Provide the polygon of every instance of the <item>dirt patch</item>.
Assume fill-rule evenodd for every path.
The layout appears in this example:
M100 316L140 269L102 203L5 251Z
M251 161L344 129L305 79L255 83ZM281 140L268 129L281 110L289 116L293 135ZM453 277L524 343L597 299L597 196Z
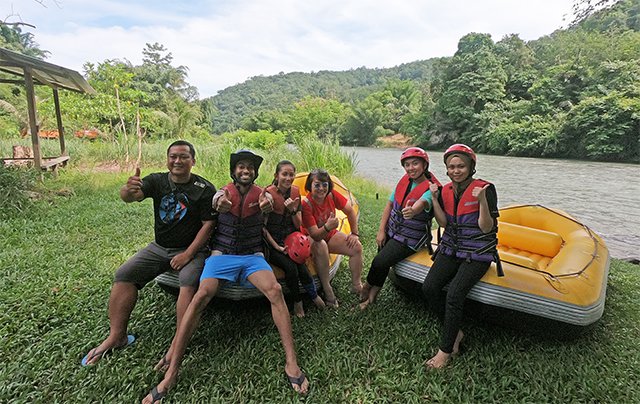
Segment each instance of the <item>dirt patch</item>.
M80 171L96 172L113 173L117 173L125 171L129 171L133 172L135 170L134 163L125 164L115 161L104 161L94 165L84 164L78 167Z
M381 137L376 140L380 145L380 147L391 148L404 148L409 147L412 143L411 138L403 134L398 134L393 135Z

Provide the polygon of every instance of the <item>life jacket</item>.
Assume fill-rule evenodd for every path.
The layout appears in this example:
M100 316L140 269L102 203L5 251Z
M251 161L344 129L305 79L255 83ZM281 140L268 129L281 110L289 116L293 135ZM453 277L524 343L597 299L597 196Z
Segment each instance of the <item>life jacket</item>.
M299 229L294 225L293 218L293 214L285 207L284 202L286 198L290 198L293 200L300 197L299 188L293 184L287 196L280 193L275 185L271 185L266 188L266 190L273 198L273 211L268 215L266 223L266 228L278 245L283 245L286 236Z
M407 174L402 177L396 186L394 199L387 227L387 235L392 238L416 251L426 245L430 253L432 253L431 244L431 226L433 215L432 210L427 212L423 210L410 219L405 219L402 214L402 209L406 207L411 206L427 191L432 183L442 186L437 179L432 173L428 173L427 179L419 184L411 191L412 182Z
M263 216L259 206L259 197L262 192L261 188L253 184L245 195L241 195L237 187L232 182L221 188L228 190L232 206L229 212L219 214L217 226L212 238L211 249L220 251L224 254L241 255L248 255L264 251L263 240Z
M496 248L497 244L497 225L487 233L483 233L478 224L480 209L480 202L472 196L472 191L476 186L481 188L491 183L480 179L474 179L463 192L456 206L453 184L449 183L445 185L441 192L443 204L443 208L447 221L438 249L438 253L442 252L446 255L453 256L464 259L486 262L496 261L499 276L503 275Z

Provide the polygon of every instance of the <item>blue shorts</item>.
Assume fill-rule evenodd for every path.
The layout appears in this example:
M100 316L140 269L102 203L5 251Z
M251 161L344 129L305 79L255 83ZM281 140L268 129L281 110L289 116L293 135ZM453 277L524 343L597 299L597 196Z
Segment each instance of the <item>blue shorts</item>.
M262 255L212 255L206 259L203 271L199 281L209 278L220 279L238 283L246 287L255 287L246 279L252 274L258 271L264 270L273 271Z

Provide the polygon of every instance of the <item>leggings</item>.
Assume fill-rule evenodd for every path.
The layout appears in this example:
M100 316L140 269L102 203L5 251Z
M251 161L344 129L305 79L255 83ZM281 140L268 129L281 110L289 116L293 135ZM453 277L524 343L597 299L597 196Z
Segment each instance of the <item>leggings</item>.
M390 270L390 267L396 264L406 258L412 255L416 252L410 248L394 239L388 239L384 245L379 251L372 261L367 277L367 283L372 286L376 286L382 288Z
M444 322L444 329L441 336L440 351L447 353L451 353L462 322L464 300L471 289L484 275L490 266L490 262L470 261L446 255L440 252L437 256L423 283L422 291L428 303L429 308ZM451 280L445 299L441 290Z
M305 264L298 264L291 260L289 256L278 251L269 246L269 253L268 262L281 268L285 274L285 282L290 292L294 302L299 302L302 300L299 289L300 282L312 300L317 297L317 291L315 285L307 267Z

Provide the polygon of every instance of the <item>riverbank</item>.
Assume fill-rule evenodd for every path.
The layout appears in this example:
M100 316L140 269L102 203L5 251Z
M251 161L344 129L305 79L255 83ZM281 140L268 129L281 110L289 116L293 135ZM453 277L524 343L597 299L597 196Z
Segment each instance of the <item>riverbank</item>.
M128 330L139 338L134 346L117 352L90 369L79 367L82 356L108 333L106 306L115 268L152 238L151 201L124 205L117 192L129 173L82 172L68 168L45 184L49 190L69 189L63 194L50 193L30 210L0 223L0 237L3 241L0 264L4 270L0 291L0 364L0 402L134 402L140 400L161 377L152 368L167 347L174 333L174 298L152 285L143 289ZM427 372L422 363L437 347L441 327L433 317L427 315L421 302L410 299L388 281L375 307L361 313L349 291L349 272L344 264L333 282L341 304L339 310L320 312L307 300L307 318L292 318L299 359L313 384L309 402L475 402L496 401L519 402L639 402L640 386L636 376L640 363L639 323L640 275L634 265L612 260L604 317L580 340L561 342L468 319L465 323L467 351L442 372ZM178 386L171 392L170 402L298 402L282 375L283 356L278 334L271 320L269 305L262 301L237 304L213 303L189 347ZM361 203L361 234L366 264L375 256L374 240L385 199L374 197L386 189L359 178L343 177ZM214 174L197 166L197 172L209 177ZM144 168L145 172L163 168L155 166Z

